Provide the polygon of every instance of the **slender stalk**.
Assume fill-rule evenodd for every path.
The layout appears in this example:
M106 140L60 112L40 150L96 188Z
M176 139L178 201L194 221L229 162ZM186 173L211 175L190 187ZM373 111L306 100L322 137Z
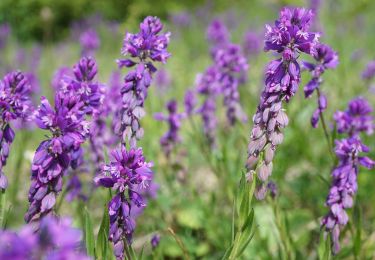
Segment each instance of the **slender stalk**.
M183 251L184 256L184 260L185 259L189 260L190 259L186 248L182 241L181 240L176 234L173 229L169 227L168 230L174 238L175 239L177 243Z
M17 200L17 193L19 189L19 184L23 163L24 159L23 161L24 154L21 152L20 151L17 155L15 170L15 173L12 187L10 190L10 198L12 205L16 205L18 201ZM21 137L21 143L23 147L26 147L29 140L29 134L26 132L22 132L20 133Z
M334 161L335 161L335 157L332 151L332 147L331 145L332 143L330 139L330 135L328 131L327 126L325 122L325 119L323 114L322 111L319 111L319 115L320 117L321 123L327 143L329 152L333 160ZM321 95L319 88L317 88L317 93L318 101Z
M285 228L285 221L281 214L280 209L278 206L277 202L273 199L272 198L271 203L274 212L275 220L277 226L279 230L280 234L281 243L285 253L286 253L285 259L291 260L295 259L295 255L292 252L292 242L287 230Z

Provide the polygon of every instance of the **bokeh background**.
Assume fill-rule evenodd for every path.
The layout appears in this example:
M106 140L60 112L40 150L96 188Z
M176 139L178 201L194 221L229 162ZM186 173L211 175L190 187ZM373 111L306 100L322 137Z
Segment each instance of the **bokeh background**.
M173 167L162 154L159 139L167 129L166 125L153 119L154 112L165 112L164 104L172 98L178 100L181 111L185 90L194 87L196 75L202 72L212 63L206 38L206 28L215 17L221 19L230 30L232 42L243 45L246 33L250 31L257 37L257 51L248 56L249 67L248 80L240 89L242 104L249 118L254 114L262 87L265 64L273 57L262 51L264 24L273 22L278 16L279 9L286 5L311 7L319 1L240 0L236 1L112 0L103 1L99 0L0 0L0 70L3 76L8 70L17 69L32 73L39 90L35 95L36 105L41 94L51 98L54 91L51 85L54 73L63 66L71 67L81 56L80 36L87 30L95 30L100 40L100 45L94 54L99 66L99 81L110 84L111 74L117 70L116 59L121 57L120 51L125 31L136 32L140 21L147 15L157 15L163 20L166 30L172 33L169 51L173 54L167 64L159 67L171 79L152 86L146 104L147 115L142 121L145 131L145 137L140 143L148 159L154 162L155 178L160 187L156 198L150 201L144 213L138 218L134 246L138 251L155 231L162 235L160 246L152 253L155 258L178 258L183 256L185 249L192 258L219 259L230 244L233 200L245 160L251 122L238 124L233 129L226 126L224 111L219 111L221 115L218 132L218 150L207 152L201 135L197 134L188 122L184 123L182 130L183 139L176 158L184 167ZM277 202L287 223L287 230L293 240L293 247L298 257L316 259L320 231L319 220L327 211L324 204L328 189L327 183L332 165L321 128L313 129L310 124L310 117L316 106L315 100L305 100L301 89L286 108L291 122L285 132L285 139L278 149L275 159L272 180L277 183L279 192ZM374 82L362 80L361 74L368 62L375 58L375 0L321 0L317 11L316 30L322 32L321 41L330 45L339 54L340 64L336 69L325 74L322 88L328 95L327 121L331 122L333 113L346 107L348 101L356 96L364 96L375 106ZM41 129L19 131L4 172L9 176L11 205L8 227L16 228L23 224L23 215L26 210L30 163L33 153L45 134ZM362 232L360 259L375 259L375 188L375 177L373 172L362 170L359 176L359 189L355 207L351 212L352 223L342 240L344 247L337 259L353 259L353 243L351 238L358 229ZM279 259L283 236L279 231L272 208L268 202L256 202L254 206L257 226L255 236L246 250L244 259ZM99 226L108 194L99 188L86 203L96 227ZM81 226L81 203L63 203L60 214L74 216L76 226ZM375 159L375 142L373 137L365 137L364 141L372 150L370 156ZM166 229L172 227L179 239L183 242L184 249ZM301 87L310 79L307 73L303 78ZM198 117L194 123L200 128L201 123ZM82 176L89 183L90 175Z

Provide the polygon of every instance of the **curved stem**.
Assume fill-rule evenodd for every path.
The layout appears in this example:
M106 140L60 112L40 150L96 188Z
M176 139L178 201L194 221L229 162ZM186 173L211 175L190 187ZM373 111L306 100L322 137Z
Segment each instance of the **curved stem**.
M319 111L320 121L321 119L322 125L322 126L327 143L329 152L333 160L334 161L335 161L335 157L332 151L332 147L331 145L332 143L330 139L330 135L328 131L327 126L325 122L324 116L322 112L323 111ZM317 93L318 101L321 95L319 88L317 88Z

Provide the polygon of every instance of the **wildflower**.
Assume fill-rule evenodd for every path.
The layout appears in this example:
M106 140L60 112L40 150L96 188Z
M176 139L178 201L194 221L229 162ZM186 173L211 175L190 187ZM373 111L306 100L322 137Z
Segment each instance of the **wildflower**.
M340 140L336 140L336 146L335 151L339 161L338 166L332 170L332 184L327 199L326 204L330 209L329 213L322 219L321 224L327 232L331 233L334 249L333 248L334 253L338 253L340 249L339 239L340 231L348 222L349 218L345 210L352 207L354 202L354 197L358 189L357 178L360 165L370 169L374 168L375 162L369 158L360 156L361 151L365 153L369 152L369 148L363 144L358 136L355 136Z
M195 107L197 103L196 95L194 91L192 90L187 90L184 97L184 100L185 114L188 116L192 115L194 112Z
M93 81L97 71L95 61L90 58L82 58L77 65L74 66L73 71L75 78L67 78L59 91L55 94L55 104L53 108L45 97L41 97L41 104L38 109L35 116L35 120L39 128L49 130L52 136L40 144L36 152L32 163L31 182L31 186L29 192L29 199L30 205L25 217L26 222L36 220L51 213L56 202L56 198L62 189L63 181L62 179L71 165L73 169L78 168L80 156L80 148L89 135L89 124L86 118L87 115L95 113L101 103L102 98L99 84Z
M374 129L374 123L373 118L371 114L373 110L367 100L361 97L359 97L350 101L348 107L345 111L338 111L334 114L334 118L336 122L337 128L338 133L345 133L351 136L358 134L360 132L365 132L369 135L373 133Z
M8 185L8 181L2 169L6 164L9 153L10 147L15 137L15 133L9 123L17 119L28 120L32 117L32 104L29 96L31 87L26 78L20 71L7 73L0 82L0 110L1 114L0 127L0 190L5 190Z
M183 116L185 115L177 113L177 102L174 100L172 100L167 103L166 107L168 111L169 114L165 116L164 114L159 113L155 115L155 119L161 121L165 121L169 124L169 129L167 133L161 137L160 142L161 145L163 149L165 155L168 157L176 145L178 143L182 140L181 139L179 135L179 131L181 126L181 119L185 117Z
M125 84L121 87L122 99L122 107L119 118L122 121L116 122L115 128L116 132L120 135L124 142L128 140L133 148L136 144L136 141L143 136L143 130L140 124L140 120L144 115L144 102L147 96L147 90L151 83L152 75L157 71L152 62L160 62L165 63L170 55L166 49L169 43L170 33L161 33L163 26L158 18L148 16L140 25L140 32L136 34L127 33L125 37L121 54L130 56L132 59L118 60L119 67L135 67L135 69L129 72L125 78Z
M6 46L8 38L9 38L10 32L10 26L7 24L5 23L0 25L0 49L2 49Z
M256 114L253 117L254 126L251 133L251 140L248 147L248 160L247 167L250 171L257 163L259 164L257 175L261 182L257 190L266 190L265 183L272 172L272 161L277 145L281 144L283 140L283 135L282 130L288 123L288 118L282 107L283 102L289 102L294 95L298 88L300 81L301 73L298 58L302 52L313 56L316 52L316 47L318 35L309 31L311 20L313 16L311 11L300 8L285 8L281 10L279 19L276 21L274 26L267 25L265 37L265 51L273 51L280 54L281 57L270 62L267 67L265 82L265 86L262 92ZM261 156L263 154L268 156Z
M338 57L337 53L332 50L328 45L322 44L318 44L316 47L316 52L313 56L317 63L313 64L308 62L303 63L304 68L305 68L311 72L312 78L307 84L304 88L305 96L307 98L311 97L314 91L317 90L318 96L318 107L313 114L311 121L313 127L316 128L318 124L320 115L322 114L327 107L327 100L324 94L319 91L319 88L322 82L323 82L322 75L327 69L334 69L338 64Z
M159 90L165 90L169 88L171 84L171 77L168 71L164 69L161 69L156 73L155 78L155 83Z
M79 39L82 51L82 56L90 56L94 55L95 51L100 47L100 39L97 33L94 29L88 29L81 34L80 39Z
M245 33L242 46L243 46L244 52L246 55L248 57L257 55L260 52L261 48L261 42L260 38L256 32L250 31L250 30Z
M5 260L16 259L37 259L42 258L47 260L60 259L90 259L82 250L80 246L82 239L82 233L80 230L76 229L71 226L71 220L67 218L58 219L53 217L46 217L41 222L37 230L32 225L28 224L23 227L18 232L6 230L0 230L0 258Z
M118 259L123 259L124 242L122 238L126 238L128 243L131 243L135 225L135 221L131 215L133 207L143 208L145 205L143 198L137 190L142 190L147 188L152 178L152 163L146 162L141 148L132 148L128 151L123 144L117 149L111 152L111 163L105 166L103 173L95 178L97 184L107 188L113 188L117 194L111 200L108 207L110 219L109 240L113 242L115 254Z
M218 49L215 54L215 65L218 69L218 80L220 85L221 91L224 97L224 104L227 110L227 117L228 121L232 126L237 120L245 122L247 119L246 115L243 111L239 102L239 97L238 86L240 82L241 76L247 72L248 66L246 59L242 56L240 46L233 44L228 44L226 47Z
M362 73L362 78L366 80L371 80L375 75L375 61L370 61L366 66L365 70Z
M220 90L219 86L218 81L219 74L215 66L211 66L204 73L197 76L196 85L197 92L203 96L204 98L203 104L201 106L198 110L202 118L203 122L203 130L206 137L210 146L213 147L215 146L217 120L216 115L216 98Z
M158 234L154 234L151 239L151 245L154 250L159 244L160 242L160 235Z
M218 19L214 19L207 28L206 35L207 40L212 44L214 48L219 47L228 43L230 38L230 34L228 30L222 21Z

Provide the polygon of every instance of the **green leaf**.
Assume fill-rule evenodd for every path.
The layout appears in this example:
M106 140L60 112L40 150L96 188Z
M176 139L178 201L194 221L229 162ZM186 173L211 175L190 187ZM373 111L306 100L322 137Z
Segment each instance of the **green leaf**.
M243 232L247 230L248 229L252 230L252 226L254 218L254 209L252 208L250 213L247 218L245 223L244 224L241 229L241 232Z
M145 245L143 245L138 257L139 260L142 260L143 258L143 256Z
M245 237L244 241L242 241L236 255L236 257L240 257L254 236L255 234L255 233L254 231L251 235L246 238L244 235L244 239Z
M321 232L320 237L319 245L318 250L319 259L322 260L327 260L331 259L331 244L330 237L328 234L324 234L324 232ZM325 240L325 235L327 235L326 239Z
M359 206L356 206L355 209L355 219L354 217L355 223L356 233L355 233L353 249L354 250L354 254L358 260L359 254L360 256L362 242L361 238L362 224L362 214L361 210Z
M109 229L109 217L108 213L107 206L105 205L102 219L97 237L96 244L96 249L99 259L106 259L109 249L108 235Z
M6 196L5 191L0 190L0 227L3 227L4 226L5 218L5 213L6 209L5 211L6 201Z
M95 257L95 240L93 228L91 219L88 211L86 207L85 206L84 213L84 220L85 240L87 252L87 254L93 257Z

